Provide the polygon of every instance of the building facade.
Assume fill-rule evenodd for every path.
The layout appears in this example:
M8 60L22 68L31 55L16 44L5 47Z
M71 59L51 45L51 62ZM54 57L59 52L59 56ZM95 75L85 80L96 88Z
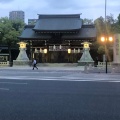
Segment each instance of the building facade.
M65 14L63 15L38 15L38 19L35 25L26 25L21 35L22 36L17 37L21 40L19 41L24 41L28 43L27 51L28 50L29 51L28 54L29 59L31 60L34 58L36 58L38 62L42 62L42 63L46 62L53 63L66 63L70 62L75 63L79 60L82 54L83 45L82 47L80 43L88 41L91 42L97 41L96 40L96 30L94 25L83 25L82 19L80 18L80 14Z
M9 19L12 20L22 20L24 23L25 19L25 15L24 11L12 11L10 12L9 13Z

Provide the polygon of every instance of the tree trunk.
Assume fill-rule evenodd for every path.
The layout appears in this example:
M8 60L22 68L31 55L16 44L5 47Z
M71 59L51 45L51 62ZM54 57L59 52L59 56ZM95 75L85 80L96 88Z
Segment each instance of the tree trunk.
M9 57L9 66L11 67L12 66L12 62L11 53L11 47L12 46L8 45Z

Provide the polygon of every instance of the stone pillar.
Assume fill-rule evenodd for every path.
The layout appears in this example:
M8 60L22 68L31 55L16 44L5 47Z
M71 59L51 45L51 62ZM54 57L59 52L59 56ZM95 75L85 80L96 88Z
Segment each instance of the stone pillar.
M113 51L113 64L120 64L120 34L115 34L114 37Z
M82 43L83 45L83 52L82 56L78 62L78 65L84 66L85 65L90 65L88 64L94 65L94 62L89 52L90 48L89 45L92 43L88 42L84 42Z
M29 59L26 53L26 44L28 43L22 42L17 43L20 45L19 49L20 51L18 56L16 60L13 60L13 65L29 65Z

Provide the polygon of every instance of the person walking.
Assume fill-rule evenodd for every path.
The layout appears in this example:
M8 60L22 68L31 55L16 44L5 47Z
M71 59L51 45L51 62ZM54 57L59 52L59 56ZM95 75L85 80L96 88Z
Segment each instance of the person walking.
M36 65L37 63L35 59L33 61L33 71L35 67L37 69L38 69Z

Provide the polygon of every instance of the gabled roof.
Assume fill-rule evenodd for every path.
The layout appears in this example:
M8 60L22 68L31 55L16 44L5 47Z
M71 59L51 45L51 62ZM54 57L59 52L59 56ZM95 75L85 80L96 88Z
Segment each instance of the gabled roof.
M39 18L33 30L38 31L72 31L79 30L81 28L82 24L82 19L80 19L80 14L72 14L74 15L70 14L71 15L66 14L64 15L39 15Z
M36 33L37 32L33 31L34 25L26 25L24 28L23 32L22 32L21 36L18 37L18 38L26 40L24 39L49 39L52 37L48 34Z
M76 33L62 33L61 39L70 40L70 39L72 40L76 40L74 39L78 40L91 39L95 39L97 34L96 33L96 27L95 29L94 25L82 25L82 28ZM52 34L50 33L38 33L33 30L34 26L35 25L29 25L25 26L25 27L21 35L22 36L17 37L20 39L29 40L37 40L35 39L40 40L44 40L49 39L49 41L52 37Z

